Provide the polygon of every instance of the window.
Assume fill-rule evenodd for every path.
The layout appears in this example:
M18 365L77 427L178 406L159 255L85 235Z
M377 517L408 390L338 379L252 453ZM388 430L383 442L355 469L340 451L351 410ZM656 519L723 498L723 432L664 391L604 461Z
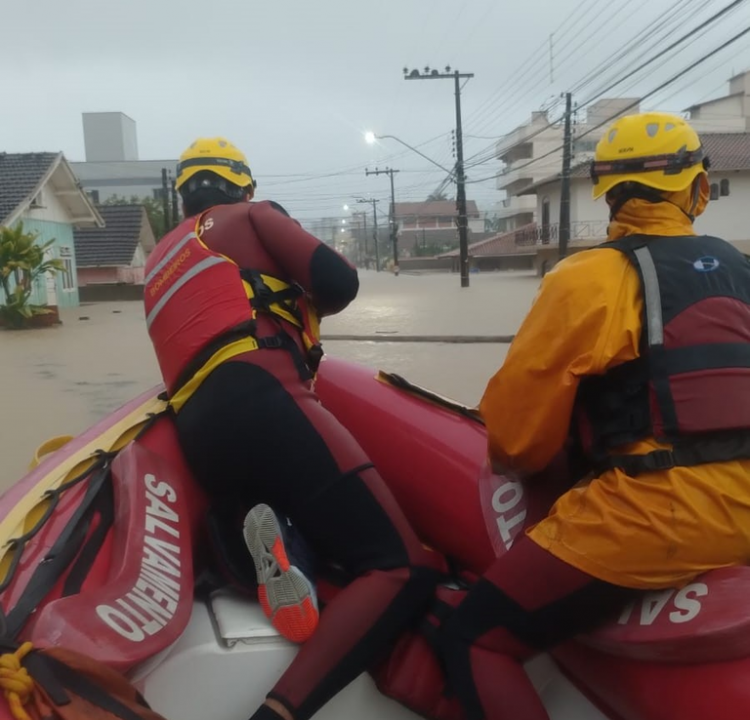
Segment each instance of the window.
M573 150L574 154L579 153L594 152L598 143L598 140L574 140L573 145Z
M43 191L39 189L39 191L32 200L29 206L31 209L44 208L44 198Z
M714 201L719 199L719 185L716 183L712 183L710 186L710 201Z
M75 289L75 285L73 277L73 263L71 259L67 258L63 259L64 269L61 274L62 276L62 287L64 291L71 291Z
M730 195L730 183L729 179L725 178L720 181L720 196L724 197Z
M62 280L62 287L63 291L72 291L76 289L74 273L72 249L67 246L59 246L59 255L65 268L60 273Z

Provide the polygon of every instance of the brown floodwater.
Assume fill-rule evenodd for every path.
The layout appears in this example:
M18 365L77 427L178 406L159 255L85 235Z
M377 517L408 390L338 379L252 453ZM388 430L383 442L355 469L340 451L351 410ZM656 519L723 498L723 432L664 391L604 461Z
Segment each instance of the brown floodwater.
M0 331L0 491L20 479L37 446L52 436L78 433L159 381L158 369L144 323L141 305L135 301L85 305L64 312L61 327L23 332ZM458 275L436 274L395 276L369 271L361 273L361 294L343 314L324 320L323 335L389 336L408 335L510 335L518 328L535 295L539 280L528 272L511 272L471 275L471 288L460 288ZM477 403L490 376L502 364L508 345L501 344L410 343L330 340L324 343L328 354L397 373L413 381L468 404Z

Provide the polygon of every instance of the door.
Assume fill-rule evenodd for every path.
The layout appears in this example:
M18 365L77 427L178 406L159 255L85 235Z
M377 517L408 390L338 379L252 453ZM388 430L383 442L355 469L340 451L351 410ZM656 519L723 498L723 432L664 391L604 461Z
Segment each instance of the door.
M58 306L57 287L55 273L49 272L45 274L46 288L46 301L47 305L55 307ZM45 250L45 260L48 261L55 258L54 246Z
M541 240L542 244L549 244L550 240L550 206L549 197L545 197L542 202L541 235Z

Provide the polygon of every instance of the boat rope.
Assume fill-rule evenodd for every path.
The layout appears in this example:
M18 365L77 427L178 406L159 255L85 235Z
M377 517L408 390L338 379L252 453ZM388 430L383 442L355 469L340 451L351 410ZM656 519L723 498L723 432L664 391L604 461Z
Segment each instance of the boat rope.
M34 690L34 681L21 663L23 659L33 648L32 642L24 642L15 652L0 654L0 685L7 700L12 715L15 720L32 720L23 707L31 697Z

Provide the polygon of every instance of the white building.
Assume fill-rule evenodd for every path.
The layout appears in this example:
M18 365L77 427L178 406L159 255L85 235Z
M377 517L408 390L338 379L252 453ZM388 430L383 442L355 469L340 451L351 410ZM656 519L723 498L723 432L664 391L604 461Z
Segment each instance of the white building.
M721 237L736 244L745 252L750 252L750 224L748 220L748 206L750 202L750 133L701 133L701 139L705 150L711 161L710 177L711 187L711 201L705 213L695 220L696 232ZM593 201L588 162L576 164L571 170L571 241L583 244L595 244L605 240L608 221L608 208L603 199ZM526 188L523 192L536 198L536 210L540 220L537 232L540 243L556 244L559 237L559 222L561 187L560 173L557 173Z
M82 113L86 162L133 161L138 160L137 133L135 121L123 113L117 112Z
M693 105L685 110L689 113L691 125L698 131L735 132L750 132L750 71L732 77L729 81L729 94L718 98Z
M121 112L100 113L83 113L84 142L86 158L85 162L72 162L71 167L79 179L81 185L96 203L103 203L112 196L161 199L163 195L163 170L167 171L167 187L170 192L178 160L139 160L138 154L136 122Z
M500 202L496 210L501 232L517 229L539 220L536 214L537 204L535 195L524 192L528 187L552 174L560 168L562 161L563 123L550 123L548 111L533 112L530 122L520 126L496 144L496 157L504 164L497 177L497 188L506 193L506 198ZM578 123L574 128L574 136L582 134L585 130L626 112L637 112L638 98L605 99L595 102L587 108L585 122ZM591 156L595 147L594 137L588 137L574 143L573 150L575 159L580 160Z

